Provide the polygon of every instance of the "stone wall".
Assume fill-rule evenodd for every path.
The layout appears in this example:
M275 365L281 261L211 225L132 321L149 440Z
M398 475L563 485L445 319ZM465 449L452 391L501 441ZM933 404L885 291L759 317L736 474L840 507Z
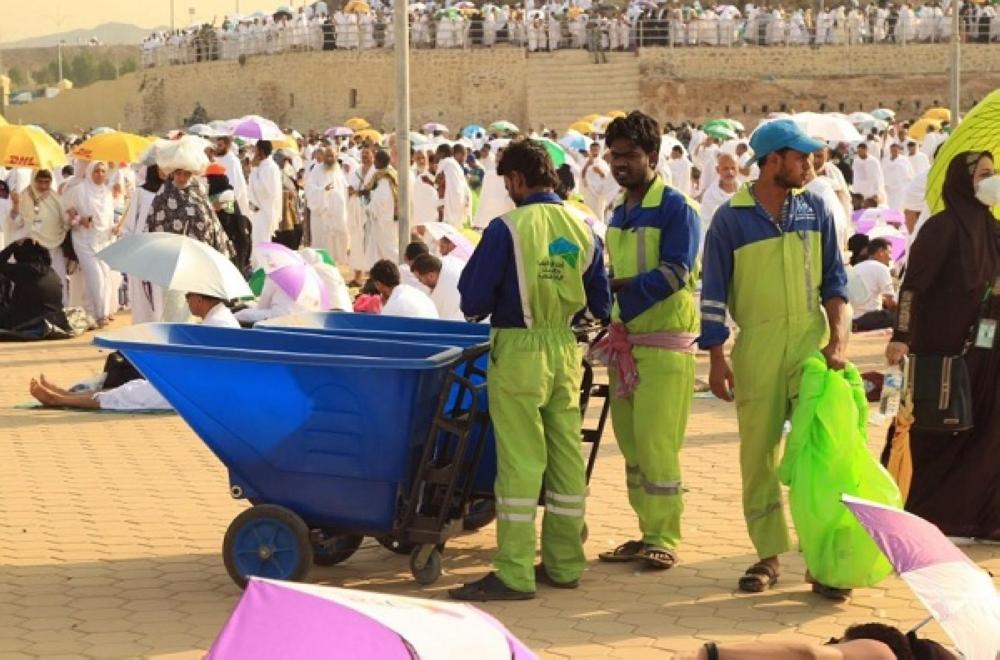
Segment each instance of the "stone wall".
M888 46L803 48L654 48L613 58L636 75L615 74L615 80L630 87L622 97L638 98L640 107L665 120L726 115L752 120L771 110L840 110L851 111L885 105L912 114L947 99L947 46L913 45L905 47ZM45 124L65 131L108 124L143 133L177 127L199 102L212 118L227 118L250 113L261 114L300 129L325 128L356 114L390 130L394 125L394 54L385 51L351 52L334 51L248 58L245 62L217 62L152 69L11 109L11 120ZM540 98L553 96L553 83L529 72L529 59L523 50L510 47L470 50L414 51L411 58L412 125L438 120L454 128L469 122L506 119L527 127L546 119L531 115ZM970 45L963 47L963 103L966 107L1000 84L1000 46ZM579 79L581 87L593 89L595 63L585 52L530 55L533 70L550 61L565 80ZM565 96L568 116L608 111L610 107L592 107L587 93Z

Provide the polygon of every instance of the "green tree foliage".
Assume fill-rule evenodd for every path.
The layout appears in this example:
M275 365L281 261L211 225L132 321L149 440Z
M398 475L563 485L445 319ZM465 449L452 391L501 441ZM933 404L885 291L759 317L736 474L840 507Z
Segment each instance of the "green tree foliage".
M99 79L99 66L95 57L89 52L85 51L73 57L69 62L69 66L65 68L66 77L73 81L75 85L80 87L88 85Z
M120 76L137 71L138 68L136 60L133 58L129 58L122 63L119 69Z
M98 80L113 80L117 78L117 71L114 64L108 60L101 60L98 64L97 70Z
M24 73L20 67L15 66L10 68L7 74L10 79L13 86L20 87L24 85L27 81Z

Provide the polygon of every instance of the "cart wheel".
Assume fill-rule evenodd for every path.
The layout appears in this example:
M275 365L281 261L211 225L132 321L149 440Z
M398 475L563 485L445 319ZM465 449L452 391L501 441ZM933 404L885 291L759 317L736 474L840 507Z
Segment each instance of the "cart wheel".
M586 522L584 522L581 533L581 542L586 543L589 537L589 528Z
M377 542L383 547L396 554L403 555L410 555L416 546L416 544L398 539L388 536L382 536L380 537L376 537Z
M347 560L359 549L364 537L360 535L340 534L332 534L320 543L313 543L313 562L320 566L330 566L338 564Z
M440 550L436 547L432 549L426 561L423 565L419 565L419 556L423 546L416 546L412 551L410 557L410 568L413 576L417 583L426 586L435 583L442 573L442 558Z
M466 531L474 531L486 526L494 520L496 516L496 509L495 500L491 499L478 499L472 501L469 506L469 511L463 520L463 529Z
M238 586L244 589L250 576L295 581L304 579L313 563L313 550L308 527L298 515L284 507L262 503L245 510L232 521L225 535L223 547L223 559L229 575Z

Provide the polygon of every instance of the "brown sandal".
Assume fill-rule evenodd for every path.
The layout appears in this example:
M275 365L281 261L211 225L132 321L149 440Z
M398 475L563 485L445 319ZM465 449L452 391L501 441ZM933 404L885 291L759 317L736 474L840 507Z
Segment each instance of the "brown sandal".
M628 541L620 545L613 550L599 553L599 560L607 562L629 562L640 558L640 554L643 550L645 546L642 541Z
M769 564L762 562L758 562L747 569L744 575L739 579L739 590L748 593L760 593L769 589L777 583L779 578L778 572Z
M672 568L677 562L678 558L675 552L671 549L650 545L644 545L643 549L638 553L638 557L645 561L648 567L660 570L666 570Z

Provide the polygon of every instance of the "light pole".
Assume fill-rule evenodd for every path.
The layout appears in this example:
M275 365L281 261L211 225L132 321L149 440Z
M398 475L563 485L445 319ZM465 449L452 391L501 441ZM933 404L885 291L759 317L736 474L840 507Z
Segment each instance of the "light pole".
M59 80L58 79L57 83L61 83L64 79L63 70L63 54L62 50L63 48L64 40L60 40L57 45L58 76Z
M171 32L174 32L176 30L175 19L175 0L170 0L170 24Z
M396 125L397 157L399 189L399 211L398 226L399 258L402 259L410 239L410 144L409 135L410 113L409 78L409 45L408 2L404 0L396 0L394 8L394 26L396 66Z
M951 55L951 60L949 84L949 91L952 129L959 123L960 105L961 101L960 92L961 48L961 33L960 4L959 0L952 0Z

